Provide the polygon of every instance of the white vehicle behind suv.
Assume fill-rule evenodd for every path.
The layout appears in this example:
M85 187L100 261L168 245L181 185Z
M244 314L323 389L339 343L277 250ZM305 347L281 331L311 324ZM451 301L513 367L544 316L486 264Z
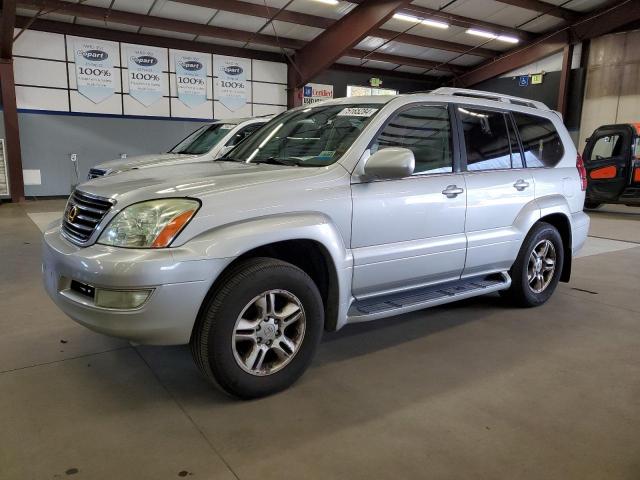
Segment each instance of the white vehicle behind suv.
M88 179L96 178L137 169L171 165L184 162L202 162L214 160L225 153L267 123L273 117L242 118L216 121L202 127L193 132L166 153L135 156L112 160L96 165L89 170Z
M559 115L537 102L474 91L443 89L427 94L343 98L289 110L277 117L217 161L133 171L81 184L70 198L61 224L51 226L44 234L43 272L46 289L58 306L77 322L97 331L147 344L190 344L193 356L204 376L235 396L250 398L269 394L290 386L310 364L323 330L336 330L348 324L383 318L497 291L521 307L541 306L553 293L559 281L569 281L572 258L586 240L590 219L582 212L586 185L584 166Z

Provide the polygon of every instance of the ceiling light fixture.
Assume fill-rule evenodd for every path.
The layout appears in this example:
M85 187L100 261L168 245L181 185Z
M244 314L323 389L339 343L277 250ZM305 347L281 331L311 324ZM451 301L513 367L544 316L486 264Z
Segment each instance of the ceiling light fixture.
M441 21L429 19L423 19L421 23L425 25L437 28L444 29L448 29L450 25L446 23Z
M337 0L314 0L317 2L326 4L331 5L338 5L339 1Z
M416 23L420 22L420 19L416 17L400 13L395 13L393 16L394 19L412 22Z
M515 37L506 35L498 35L494 33L487 31L476 29L471 28L466 30L466 33L473 35L478 36L485 38L501 41L514 44L519 43L519 39Z

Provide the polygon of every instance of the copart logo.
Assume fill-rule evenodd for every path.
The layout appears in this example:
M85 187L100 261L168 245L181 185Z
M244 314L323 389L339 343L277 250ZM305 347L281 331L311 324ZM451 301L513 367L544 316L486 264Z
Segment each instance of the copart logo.
M228 75L233 75L231 76L239 75L243 73L243 71L242 67L238 66L227 66L223 68L224 73Z
M109 55L105 52L100 50L94 49L93 50L89 50L81 52L82 56L87 60L94 61L102 61L107 59Z
M202 69L203 67L202 63L201 63L197 61L187 61L181 63L181 67L185 70L190 71L198 71Z
M133 61L140 66L153 66L157 64L158 63L158 59L152 56L139 56L137 57L132 57Z

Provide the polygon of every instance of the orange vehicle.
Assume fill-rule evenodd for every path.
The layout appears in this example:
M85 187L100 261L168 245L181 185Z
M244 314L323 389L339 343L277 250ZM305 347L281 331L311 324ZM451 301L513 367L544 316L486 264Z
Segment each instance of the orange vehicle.
M624 204L630 206L640 206L640 123L635 124L623 124L600 126L588 139L583 155L585 165L587 172L588 186L586 192L585 209L595 209L606 203Z

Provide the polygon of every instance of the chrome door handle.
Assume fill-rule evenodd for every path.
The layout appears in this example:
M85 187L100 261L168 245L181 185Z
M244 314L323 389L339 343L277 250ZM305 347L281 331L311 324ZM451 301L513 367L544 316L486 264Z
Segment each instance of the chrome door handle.
M442 192L443 195L447 196L447 198L454 198L463 193L464 193L464 189L461 188L456 185L449 185Z
M513 185L514 188L519 191L523 191L524 190L530 186L530 183L522 179L518 179Z

